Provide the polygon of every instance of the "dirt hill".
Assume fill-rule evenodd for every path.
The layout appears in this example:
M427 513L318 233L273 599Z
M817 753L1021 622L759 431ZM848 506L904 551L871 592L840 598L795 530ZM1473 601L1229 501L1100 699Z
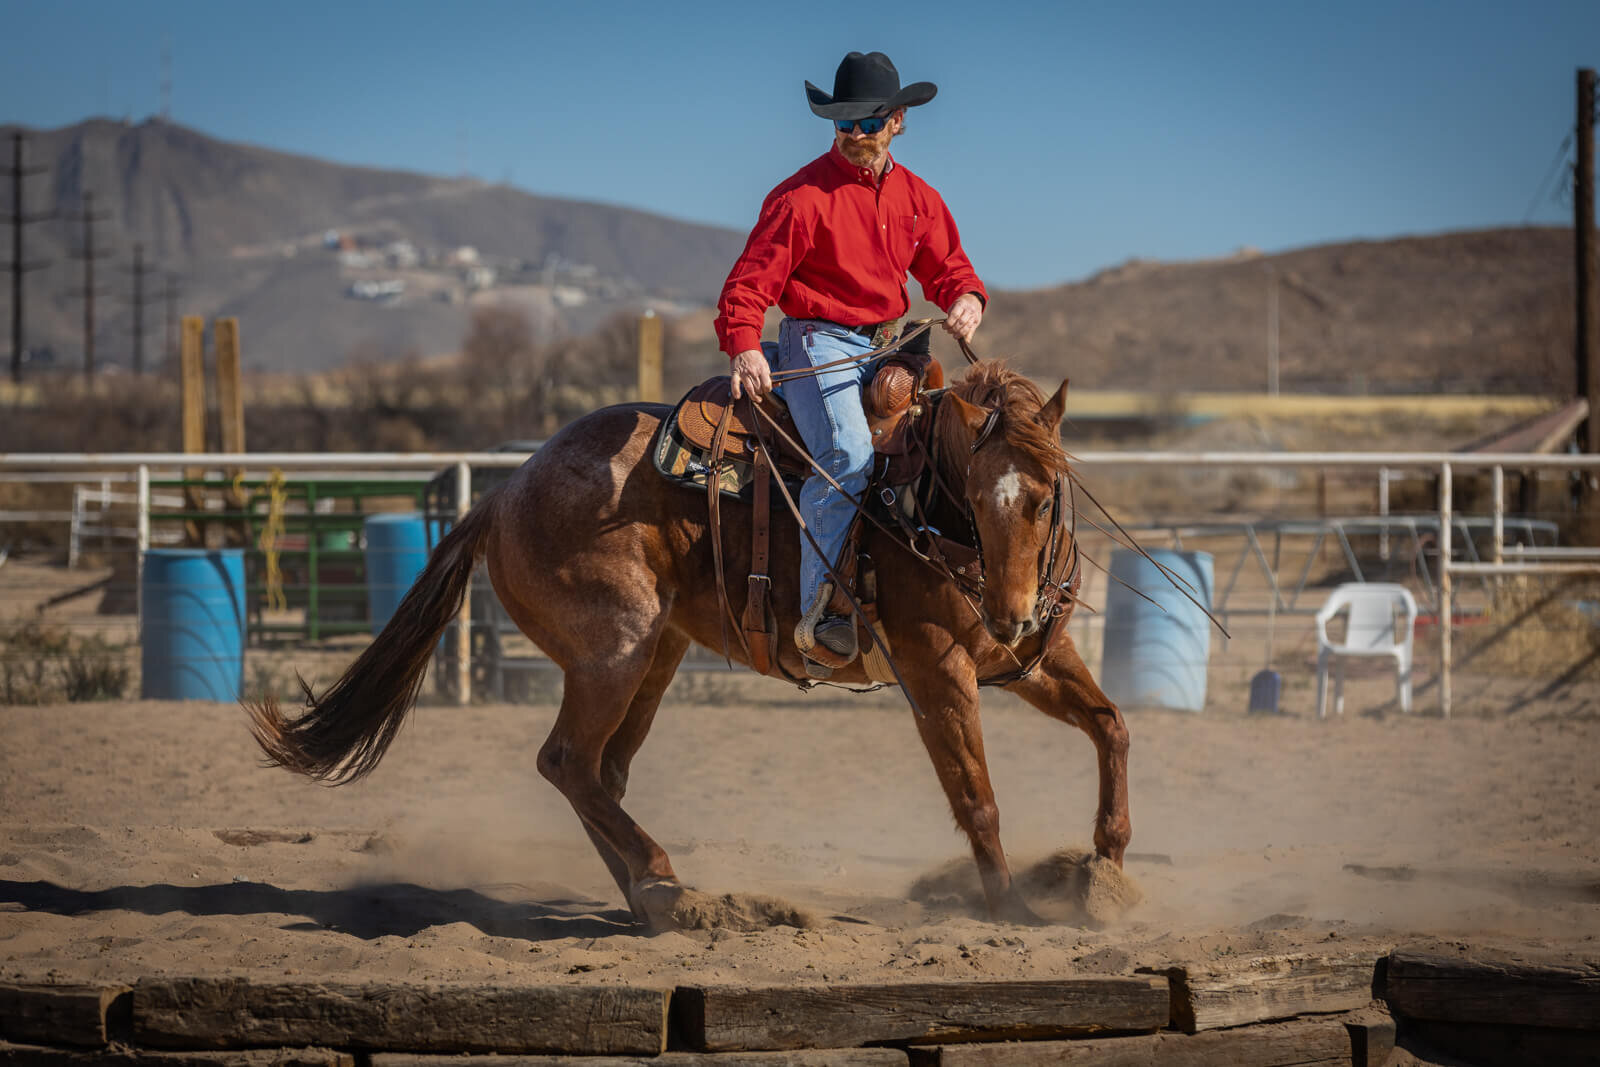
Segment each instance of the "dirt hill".
M1260 390L1266 388L1270 293L1276 278L1281 389L1285 392L1493 392L1568 393L1572 388L1573 298L1571 230L1559 228L1519 228L1328 245L1269 255L1247 252L1223 260L1185 263L1130 262L1077 284L998 296L982 330L982 350L1007 354L1030 373L1061 372L1080 387L1179 390Z

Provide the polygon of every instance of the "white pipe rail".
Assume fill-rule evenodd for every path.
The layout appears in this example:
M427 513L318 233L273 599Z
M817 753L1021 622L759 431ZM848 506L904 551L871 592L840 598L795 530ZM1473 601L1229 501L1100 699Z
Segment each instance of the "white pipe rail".
M400 471L433 474L443 468L464 462L477 467L517 467L527 460L529 454L510 452L369 453L0 453L0 471L48 471L52 470L103 471L133 470L141 466L160 471L198 468L206 471L242 468L250 472L326 470L344 472Z
M1504 470L1589 470L1600 474L1600 454L1487 454L1444 452L1197 452L1099 452L1078 453L1074 458L1079 467L1174 467L1329 468L1379 471L1384 487L1394 471L1416 471L1439 475L1440 615L1440 712L1448 718L1451 709L1453 578L1456 573L1482 575L1600 573L1600 559L1592 563L1548 558L1506 560L1503 546ZM430 476L447 467L456 467L458 517L470 506L470 472L473 467L502 468L521 466L527 454L500 452L417 453L0 453L0 477L23 472L136 472L138 481L140 565L149 546L149 483L152 472L190 469L243 471L411 472ZM1451 562L1452 489L1455 470L1491 470L1495 548L1491 563ZM457 622L462 637L457 664L458 700L464 704L470 700L469 604L465 603Z
M526 461L528 454L511 452L358 453L0 453L0 472L63 470L106 472L135 470L140 465L162 470L198 467L208 470L243 467L258 472L276 467L282 470L378 471L387 470L437 473L440 469L464 462L476 467L516 467ZM1574 454L1504 454L1435 452L1223 452L1088 451L1074 454L1075 462L1084 467L1115 466L1321 467L1355 469L1438 470L1447 464L1458 469L1600 469L1600 455Z
M1525 559L1582 559L1589 560L1600 559L1600 546L1555 546L1513 545L1505 548L1505 554L1521 556Z
M104 478L100 490L75 484L72 510L64 518L69 522L68 569L75 569L81 557L85 538L98 537L104 546L109 540L125 538L137 540L141 532L137 526L132 528L115 525L108 517L114 505L135 505L136 510L142 499L137 493L119 493L107 488L116 479ZM151 503L160 507L180 508L184 502L180 495L159 495L151 497ZM15 513L0 513L0 520L15 519ZM89 511L91 505L98 505L93 514Z

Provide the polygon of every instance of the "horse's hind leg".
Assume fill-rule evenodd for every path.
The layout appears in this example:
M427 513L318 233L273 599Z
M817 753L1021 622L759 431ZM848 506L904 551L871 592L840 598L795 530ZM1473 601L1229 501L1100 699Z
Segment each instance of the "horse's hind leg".
M1078 727L1088 735L1097 749L1099 778L1098 804L1094 832L1096 852L1121 866L1131 835L1128 796L1127 759L1130 738L1120 711L1099 688L1070 640L1060 640L1032 676L1006 687L1049 716Z
M681 640L664 627L664 612L640 640L625 642L627 653L597 651L593 657L568 662L565 666L564 695L557 719L537 758L537 769L568 798L632 906L637 908L637 889L643 883L663 881L677 883L667 854L624 810L619 802L626 763L641 742L665 684L643 701L638 700L647 682L660 680L656 668L663 645L673 668L677 659L670 653ZM607 760L608 748L620 732L612 761Z
M631 761L646 738L663 695L673 678L690 642L688 638L675 630L669 629L663 633L648 671L629 705L620 725L605 744L601 759L601 781L607 793L619 804L625 794ZM592 825L585 821L584 828L636 916L642 920L647 919L633 899L632 890L633 877L624 858Z

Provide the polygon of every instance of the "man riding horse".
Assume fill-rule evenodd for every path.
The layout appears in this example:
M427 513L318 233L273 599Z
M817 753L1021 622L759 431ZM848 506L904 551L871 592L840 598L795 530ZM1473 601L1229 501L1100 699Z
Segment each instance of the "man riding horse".
M947 313L943 328L965 342L981 322L988 295L961 246L956 224L938 192L890 156L889 142L904 131L905 108L927 103L937 93L934 83L918 82L902 88L897 70L886 54L851 52L840 62L831 95L806 81L811 111L835 124L833 147L768 193L745 248L722 289L716 328L722 350L731 357L732 397L764 395L773 389L772 370L809 369L869 351L891 342L910 306L905 284L908 271L918 279L926 296ZM843 557L856 507L825 478L814 472L805 482L798 503L821 554L804 538L801 547L801 618L794 637L812 675L825 678L857 657L856 624L845 598L826 574L850 571ZM809 452L838 485L859 498L867 485L874 454L860 387L876 367L860 363L793 378L780 389ZM759 342L766 310L776 304L785 313L776 346Z
M804 521L823 547L802 558L800 530L786 526L766 540L777 569L756 568L756 531L769 515L754 502L731 502L725 517L733 546L742 532L752 551L724 560L713 506L727 490L714 466L700 495L648 471L672 413L662 405L625 402L573 420L452 524L388 624L333 685L287 716L271 696L247 704L254 734L268 762L324 782L355 781L374 771L413 707L442 634L457 621L477 560L483 558L495 595L523 634L563 671L561 707L533 764L566 796L637 919L657 930L701 927L716 899L682 884L667 853L623 805L630 770L690 644L716 649L765 673L754 648L729 647L724 580L731 575L784 590L755 623L763 633L790 625L821 671L841 663L839 680L862 685L874 678L858 658L853 624L816 626L831 607L822 575L848 538L852 507L819 476L802 493ZM1127 784L1128 732L1117 706L1100 690L1065 629L1076 599L1078 553L1072 527L1071 466L1060 439L1068 383L1047 397L1034 383L994 361L978 361L928 402L918 430L932 476L915 512L919 529L865 527L860 543L888 597L874 597L873 650L895 648L900 682L954 818L969 840L992 918L1037 923L1006 861L983 745L979 689L996 685L1090 736L1098 752L1094 857L1085 860L1086 901L1120 868L1131 836ZM734 359L733 387L761 394L778 374L802 437L826 470L859 495L871 452L856 369L808 375L813 366L883 346L889 330L862 330L905 314L907 270L947 313L947 329L964 341L981 320L984 295L939 196L887 156L905 109L933 98L933 85L904 88L886 56L851 54L841 65L832 97L808 85L814 111L841 124L834 149L774 191L724 293L718 333ZM775 300L787 315L772 364L759 346L763 312ZM784 643L773 653L789 678L813 668ZM724 446L731 420L716 417Z

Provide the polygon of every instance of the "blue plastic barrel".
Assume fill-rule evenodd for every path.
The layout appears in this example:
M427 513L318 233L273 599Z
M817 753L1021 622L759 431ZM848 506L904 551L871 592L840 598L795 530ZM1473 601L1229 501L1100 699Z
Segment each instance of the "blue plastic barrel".
M389 513L369 516L363 521L368 607L372 633L376 634L383 629L426 564L429 549L423 517L416 513Z
M1106 610L1101 685L1110 698L1121 707L1158 707L1198 712L1204 709L1211 622L1203 609L1189 600L1151 560L1158 562L1191 587L1188 591L1200 605L1210 608L1213 589L1213 559L1210 553L1152 549L1149 560L1136 551L1119 549L1112 552Z
M142 697L150 699L237 701L242 693L244 639L246 631L245 574L243 549L151 549L145 555L142 569L140 614Z

